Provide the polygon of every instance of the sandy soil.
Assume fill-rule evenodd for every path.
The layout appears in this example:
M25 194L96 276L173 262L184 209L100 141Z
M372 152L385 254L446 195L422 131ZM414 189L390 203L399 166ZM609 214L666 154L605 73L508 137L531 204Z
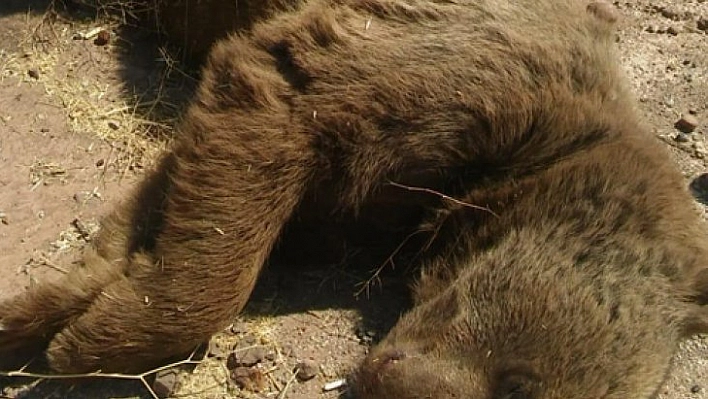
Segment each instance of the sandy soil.
M157 46L152 34L126 24L120 7L66 9L48 0L1 0L0 5L0 299L18 294L34 283L63 274L95 231L99 219L126 195L170 139L175 121L195 82ZM355 295L366 274L334 265L291 275L285 267L266 271L246 312L230 330L216 336L205 359L197 365L179 369L173 397L192 398L337 398L342 391L323 392L323 384L342 378L363 357L369 344L384 334L405 307L407 298L401 280L386 278L367 295ZM708 96L708 32L704 26L708 17L708 3L703 0L662 1L632 0L615 3L622 16L617 42L624 65L639 99L639 107L651 132L666 144L689 181L707 170ZM0 378L0 398L151 398L139 379L108 379L62 382L34 379ZM686 342L676 359L674 372L659 396L663 399L708 398L708 339L697 338ZM257 392L241 389L229 377L226 359L234 349L238 358L253 357L259 361L248 380ZM683 135L673 126L682 114L691 113L700 123L694 133ZM304 382L294 377L294 371L303 361L314 368L314 377ZM108 43L94 42L99 30L107 31ZM708 217L708 209L696 203L697 217ZM171 381L169 373L159 381ZM146 383L153 384L151 376L145 376Z

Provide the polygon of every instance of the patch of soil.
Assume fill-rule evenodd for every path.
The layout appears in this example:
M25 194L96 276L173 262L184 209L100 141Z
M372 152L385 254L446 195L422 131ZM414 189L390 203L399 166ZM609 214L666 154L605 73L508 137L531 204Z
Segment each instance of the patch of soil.
M0 276L0 299L20 293L36 280L54 278L67 268L90 238L99 217L115 206L162 150L175 118L195 84L154 42L151 34L126 26L97 12L75 16L49 12L50 0L3 0L0 4ZM246 311L229 330L215 336L199 365L179 368L177 375L161 375L157 385L149 377L144 381L182 398L264 398L320 399L340 397L341 389L323 390L325 384L344 378L364 355L369 345L385 334L408 302L403 280L383 277L384 286L375 286L370 295L354 295L369 271L356 271L333 265L292 274L284 267L267 269ZM639 103L640 111L651 131L666 144L689 181L707 170L708 90L708 33L701 23L708 17L708 3L703 0L629 0L615 3L622 16L616 42ZM44 380L0 378L0 398L150 398L148 391L136 380L124 381L115 379L61 383ZM659 397L663 399L708 398L708 340L697 338L685 342L676 358L673 373ZM109 41L101 45L75 37L97 29L109 32ZM698 120L698 127L691 133L681 133L674 125L686 113ZM696 203L696 217L708 217L708 208Z
M0 132L0 211L2 218L0 225L0 264L3 268L3 278L0 282L0 293L5 296L15 293L42 278L49 269L59 273L64 269L65 257L85 244L97 227L97 219L119 199L122 190L135 178L131 176L122 182L118 181L115 171L108 167L111 150L109 145L93 137L68 133L62 110L47 102L41 87L21 85L16 79L8 79L0 84Z

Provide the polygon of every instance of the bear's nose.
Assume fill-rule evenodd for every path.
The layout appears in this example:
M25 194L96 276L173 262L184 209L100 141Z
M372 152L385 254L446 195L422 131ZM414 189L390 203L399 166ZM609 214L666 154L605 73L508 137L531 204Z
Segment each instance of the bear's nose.
M404 359L408 356L406 354L403 350L394 348L389 348L377 353L372 357L368 361L369 365L373 370L382 371L382 368L386 367Z
M352 384L350 394L347 398L367 399L380 398L390 398L389 391L399 385L406 374L406 371L399 367L395 367L396 364L409 357L405 351L398 348L392 347L383 349L377 349L370 353L360 366L353 376Z

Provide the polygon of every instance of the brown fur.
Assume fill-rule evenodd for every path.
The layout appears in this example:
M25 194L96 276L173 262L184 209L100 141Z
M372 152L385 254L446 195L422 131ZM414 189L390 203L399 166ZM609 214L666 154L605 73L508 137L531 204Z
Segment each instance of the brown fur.
M708 237L692 208L682 179L661 147L641 126L613 55L611 23L576 0L498 2L399 0L308 0L299 10L282 14L219 43L211 53L197 97L186 115L175 147L131 202L111 215L82 268L60 283L43 285L0 306L0 353L45 341L50 366L60 372L135 370L157 365L168 356L186 352L226 325L246 303L258 274L288 222L296 224L295 214L354 215L342 222L355 224L368 215L389 214L380 238L420 231L427 241L418 257L422 272L414 287L415 305L355 372L352 389L359 398L565 398L646 399L653 396L669 370L670 359L682 337L708 330ZM407 190L399 185L430 188L465 202L448 201L429 193Z
M177 44L189 61L202 61L215 41L225 38L230 32L249 30L257 21L265 19L279 11L295 8L302 0L161 0L145 0L155 11L159 29L171 43Z

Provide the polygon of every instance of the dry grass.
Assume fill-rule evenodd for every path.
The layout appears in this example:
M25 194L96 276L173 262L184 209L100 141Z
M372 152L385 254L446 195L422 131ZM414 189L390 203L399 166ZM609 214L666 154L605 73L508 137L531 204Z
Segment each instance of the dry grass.
M103 373L99 372L80 374L66 374L62 375L46 374L25 371L31 362L18 370L6 372L0 370L0 376L7 377L30 378L35 378L41 380L66 380L89 379L95 379L99 378L104 379L136 380L141 382L145 388L154 399L160 399L160 397L151 386L147 378L152 375L161 371L182 366L197 364L201 362L198 360L194 360L196 350L186 359L168 364L164 366L150 370L140 374Z
M68 126L71 132L96 136L110 143L115 150L109 164L123 171L150 165L168 143L181 105L172 103L162 95L166 85L173 83L172 75L189 76L180 71L177 64L165 50L156 67L162 70L160 80L149 93L134 93L134 88L128 87L119 75L119 54L127 49L116 34L120 26L136 19L137 14L147 12L136 7L139 3L128 0L83 0L95 10L95 17L79 21L65 19L53 0L42 15L26 13L24 31L19 33L19 52L0 51L0 80L16 79L18 83L41 87L45 93L46 104L60 108L67 117ZM106 46L95 45L93 40L100 31L108 32L111 39Z

